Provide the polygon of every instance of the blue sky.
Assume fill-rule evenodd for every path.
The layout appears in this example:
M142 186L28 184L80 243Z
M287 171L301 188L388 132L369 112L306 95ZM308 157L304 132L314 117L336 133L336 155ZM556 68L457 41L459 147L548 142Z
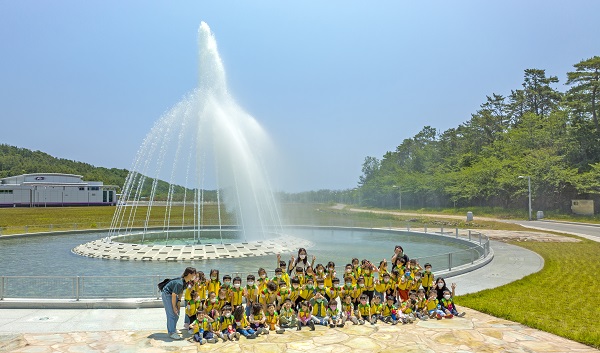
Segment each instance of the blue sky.
M356 187L365 156L381 156L428 125L443 131L466 121L489 94L496 93L506 95L521 85L525 68L539 68L559 77L558 89L565 90L566 73L580 60L600 54L600 38L597 26L600 1L387 1L369 2L347 1L245 1L0 1L0 142L46 152L58 157L87 162L97 166L129 168L140 144L156 120L198 84L197 30L201 21L207 21L215 35L226 70L230 90L240 105L265 127L284 159L275 167L281 174L275 177L277 189L295 191L325 188L338 189Z

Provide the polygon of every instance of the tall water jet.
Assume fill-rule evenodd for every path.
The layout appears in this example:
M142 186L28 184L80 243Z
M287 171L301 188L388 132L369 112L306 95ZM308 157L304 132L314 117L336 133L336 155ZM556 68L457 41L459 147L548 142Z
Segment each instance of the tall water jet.
M141 230L143 243L145 234L161 232L168 240L170 232L181 231L193 232L194 241L203 242L203 231L209 228L223 241L223 234L226 229L237 228L245 241L267 238L269 233L279 233L281 228L278 205L271 189L266 166L269 154L273 150L270 139L258 122L237 104L228 91L224 66L217 50L217 43L208 25L202 21L198 31L199 63L199 83L197 88L186 96L158 120L146 137L137 153L130 172L126 179L119 202L112 220L110 236Z

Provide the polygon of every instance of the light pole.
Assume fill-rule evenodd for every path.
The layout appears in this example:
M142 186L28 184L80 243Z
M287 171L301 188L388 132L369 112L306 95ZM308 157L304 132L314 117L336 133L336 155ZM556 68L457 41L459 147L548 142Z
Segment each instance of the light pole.
M529 221L533 220L532 219L532 213L531 194L531 177L529 176L520 176L517 178L527 178L528 180L528 196L529 206L528 204L529 210Z
M402 207L401 190L400 186L394 185L393 184L393 188L397 188L399 193L399 208L401 211Z

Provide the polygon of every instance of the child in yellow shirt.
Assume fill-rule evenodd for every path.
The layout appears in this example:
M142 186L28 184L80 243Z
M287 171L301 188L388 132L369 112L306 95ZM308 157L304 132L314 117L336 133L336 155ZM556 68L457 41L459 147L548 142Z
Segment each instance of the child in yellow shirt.
M217 339L215 339L212 330L212 324L214 320L208 316L206 314L204 310L201 309L196 312L196 320L193 321L190 327L193 331L193 339L201 345L205 343L217 343Z
M255 276L251 274L247 276L246 288L244 288L244 295L246 302L246 316L250 316L251 312L252 305L258 301L258 287L255 283Z
M267 329L271 331L275 331L278 334L282 334L286 331L280 327L279 317L278 313L275 311L275 305L273 304L268 304L267 307L267 311L265 315L266 319L265 323L267 327Z
M218 293L219 290L221 286L221 284L219 280L219 270L215 269L211 269L210 272L210 278L206 283L207 291L210 292Z
M326 319L328 320L329 326L330 328L339 327L344 327L343 319L340 311L337 307L337 303L335 300L331 300L328 305L328 308L326 312Z
M369 305L371 306L370 311L370 323L373 325L377 323L377 320L383 320L383 315L382 317L383 310L383 306L380 301L380 297L378 296L374 296L373 299L372 303Z
M233 280L233 285L230 291L229 292L229 301L230 303L234 309L238 306L241 306L243 301L244 295L244 289L240 287L242 281L240 277L235 277Z
M345 322L349 320L350 321L355 325L359 323L357 318L355 314L355 308L350 294L346 294L342 303L342 304L343 325Z
M220 336L224 342L228 340L232 341L234 340L239 340L240 335L241 334L234 329L235 321L234 317L232 315L232 307L229 305L225 305L222 309L222 315L218 318L218 322L220 326L219 330L221 334Z
M300 308L298 312L298 317L297 330L300 331L303 325L304 326L309 326L311 331L315 331L315 327L310 310L310 304L306 301L302 301L300 304Z
M359 305L358 303L357 312L358 320L361 325L364 325L366 320L369 320L370 316L371 309L369 304L368 301L368 297L365 295L361 295Z
M193 323L196 319L196 314L198 310L202 306L202 302L200 301L198 293L192 289L191 294L191 299L187 301L185 310L186 318L186 323ZM187 325L188 330L189 329L189 325ZM191 334L194 332L188 332ZM191 328L190 331L192 331Z
M251 328L256 331L256 335L265 334L269 334L269 331L266 326L266 317L260 303L254 303L252 307L252 312L250 317L248 318L250 323Z
M239 306L233 310L233 314L235 322L236 330L237 332L248 339L253 339L257 336L256 332L251 328L243 307Z
M292 302L293 302L290 298L286 298L279 313L279 319L280 327L284 328L288 328L297 327L297 317L295 312L292 306Z

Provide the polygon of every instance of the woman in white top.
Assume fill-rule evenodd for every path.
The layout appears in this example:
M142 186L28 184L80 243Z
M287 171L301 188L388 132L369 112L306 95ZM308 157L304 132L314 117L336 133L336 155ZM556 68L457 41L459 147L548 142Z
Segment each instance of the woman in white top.
M316 259L316 258L313 254L312 259L312 260L309 264L308 257L308 256L305 248L300 248L298 251L298 256L296 259L292 254L291 258L290 265L288 269L290 272L295 270L297 267L301 267L305 273L308 266L314 267L314 263Z

